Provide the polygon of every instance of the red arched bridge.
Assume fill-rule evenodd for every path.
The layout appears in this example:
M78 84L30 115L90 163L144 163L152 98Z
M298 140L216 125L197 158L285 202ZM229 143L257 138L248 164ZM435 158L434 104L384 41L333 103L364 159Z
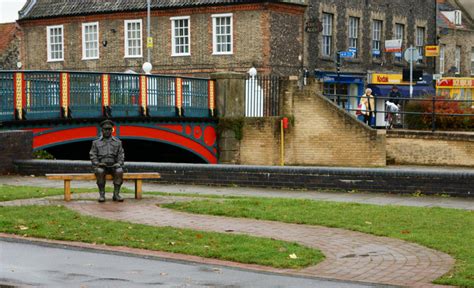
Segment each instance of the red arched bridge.
M117 123L114 132L119 138L160 142L178 147L189 151L208 163L217 163L216 121L214 117L215 102L214 89L215 84L212 80L186 77L116 73L64 72L42 71L0 71L0 129L20 129L33 131L33 149L39 150L65 144L96 139L100 133L98 123L107 117Z

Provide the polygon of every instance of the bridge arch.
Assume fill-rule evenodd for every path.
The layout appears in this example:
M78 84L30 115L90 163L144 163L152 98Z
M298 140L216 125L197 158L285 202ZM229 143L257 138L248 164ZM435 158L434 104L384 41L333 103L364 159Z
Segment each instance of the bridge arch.
M216 124L211 122L160 123L127 122L123 123L117 122L113 134L123 140L144 140L162 143L170 145L186 150L202 159L206 163L215 164L217 161ZM61 125L52 127L30 128L24 129L33 131L33 150L41 150L61 145L85 141L91 141L97 138L100 134L100 129L97 123L89 123L91 124L67 125Z

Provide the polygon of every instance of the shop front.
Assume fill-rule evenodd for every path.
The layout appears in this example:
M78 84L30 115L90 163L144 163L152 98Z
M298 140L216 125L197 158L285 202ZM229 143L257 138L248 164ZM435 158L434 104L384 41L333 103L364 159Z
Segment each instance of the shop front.
M462 78L448 77L437 80L436 85L436 96L443 96L449 99L460 100L464 100L472 106L472 98L474 94L474 78Z
M410 99L410 83L402 80L403 78L402 74L393 74L369 73L368 78L368 83L367 87L372 89L376 104L375 126L381 127L385 126L385 102L387 99L393 86L397 86L399 92L404 99ZM436 95L432 83L432 76L428 74L425 74L422 80L413 84L413 92L412 94L413 98L419 98Z
M317 71L315 73L316 79L323 82L323 95L335 102L340 107L354 114L358 104L358 97L363 94L364 90L365 74L355 73L341 73Z

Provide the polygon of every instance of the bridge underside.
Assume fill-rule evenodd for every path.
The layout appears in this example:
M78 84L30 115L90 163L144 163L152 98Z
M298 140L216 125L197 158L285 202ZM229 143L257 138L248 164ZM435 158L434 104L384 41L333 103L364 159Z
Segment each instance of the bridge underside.
M184 122L174 122L166 121L161 122L125 121L115 121L115 125L113 135L121 139L124 147L127 161L164 162L199 163L208 163L213 164L217 163L216 123L209 121L192 121L188 120ZM25 124L16 129L29 130L33 132L33 150L46 150L59 159L88 159L88 152L92 141L100 136L100 128L97 122L83 123L78 122L74 123L65 123Z

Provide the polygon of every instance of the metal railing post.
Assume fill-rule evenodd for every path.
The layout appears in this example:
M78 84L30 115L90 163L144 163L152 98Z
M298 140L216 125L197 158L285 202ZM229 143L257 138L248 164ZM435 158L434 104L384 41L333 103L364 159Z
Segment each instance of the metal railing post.
M26 103L25 93L24 78L24 74L22 73L15 73L14 76L14 88L15 106L16 116L18 120L24 120L25 118L24 111Z
M435 106L435 102L436 100L434 95L432 98L432 132L435 132L436 126L435 122L436 120Z
M176 85L175 90L175 95L176 99L175 103L177 111L178 116L182 117L182 104L183 100L182 82L182 78L176 78L175 81L176 81L175 84Z
M215 103L215 81L213 80L209 80L208 83L208 109L211 117L214 117Z

